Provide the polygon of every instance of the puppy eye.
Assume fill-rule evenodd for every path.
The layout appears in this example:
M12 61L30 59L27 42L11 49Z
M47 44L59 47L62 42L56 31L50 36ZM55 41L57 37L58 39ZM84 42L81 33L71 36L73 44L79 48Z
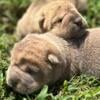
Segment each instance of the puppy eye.
M34 66L30 66L32 65L28 66L27 65L26 72L30 74L35 74L39 72L39 68Z
M62 22L62 18L60 18L60 20L59 18L57 22L60 23Z
M54 24L59 23L60 23L62 22L62 18L59 18L58 20L54 22Z
M34 74L34 70L33 72L28 66L26 69L26 72L30 74Z

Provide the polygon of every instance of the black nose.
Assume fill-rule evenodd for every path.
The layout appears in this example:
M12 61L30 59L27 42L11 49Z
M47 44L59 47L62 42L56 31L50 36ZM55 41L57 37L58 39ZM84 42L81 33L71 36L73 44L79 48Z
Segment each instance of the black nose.
M88 25L85 19L80 18L82 17L77 17L74 21L74 25L75 23L78 27L83 28L84 28L84 29L88 27Z
M74 23L78 26L82 27L83 25L82 18L81 17L77 17L74 21Z
M16 87L18 83L18 79L11 77L12 78L8 79L8 83L7 81L8 86L15 88Z

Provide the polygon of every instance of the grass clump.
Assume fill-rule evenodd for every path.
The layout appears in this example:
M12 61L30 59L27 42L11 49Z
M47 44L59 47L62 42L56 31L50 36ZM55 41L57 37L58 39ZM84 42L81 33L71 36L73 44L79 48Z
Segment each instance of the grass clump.
M25 10L28 6L31 1L32 0L0 0L0 100L38 100L100 100L100 80L96 79L95 77L89 76L84 75L78 76L73 77L70 81L64 81L64 83L57 86L58 89L56 91L56 86L50 86L52 87L44 86L41 90L41 91L31 95L27 95L25 96L18 94L14 92L6 86L5 78L6 76L6 71L8 67L10 62L9 59L10 55L10 51L14 44L17 40L15 36L11 33L14 33L14 31L17 21L21 16ZM95 27L100 26L100 0L89 0L89 5L87 13L84 15L86 18L89 24L89 27Z
M88 0L88 10L85 16L88 22L90 28L91 27L95 27L96 25L96 27L100 26L100 12L99 14L100 10L100 0Z

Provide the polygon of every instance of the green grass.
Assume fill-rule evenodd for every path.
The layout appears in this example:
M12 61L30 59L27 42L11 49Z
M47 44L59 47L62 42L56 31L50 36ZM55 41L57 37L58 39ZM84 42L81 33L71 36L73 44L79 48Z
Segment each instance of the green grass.
M15 36L11 33L14 33L15 28L17 20L19 19L29 4L31 0L0 0L0 100L34 100L34 98L37 100L100 100L100 80L96 79L95 77L89 76L84 75L78 76L73 77L70 81L64 81L64 83L60 83L55 86L55 85L50 87L46 86L44 86L41 90L36 93L34 93L31 95L27 95L23 96L14 92L7 87L5 81L6 71L9 65L10 61L9 62L10 56L10 51L14 44L17 40ZM100 26L100 0L89 0L89 8L87 12L84 16L85 16L89 24L89 27L95 27Z

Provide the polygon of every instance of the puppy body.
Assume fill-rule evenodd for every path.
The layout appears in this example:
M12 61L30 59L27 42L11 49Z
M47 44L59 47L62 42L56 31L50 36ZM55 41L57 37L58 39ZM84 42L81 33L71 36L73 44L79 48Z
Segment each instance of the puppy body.
M85 20L78 11L75 6L75 3L73 3L77 0L74 1L74 0L69 1L71 0L43 0L45 1L40 0L38 2L32 3L26 12L23 16L19 21L17 27L17 33L19 37L23 37L27 35L27 34L32 32L33 33L38 32L36 33L40 33L51 32L53 34L67 38L77 37L77 38L82 36L84 34L83 30L86 26L87 24ZM71 34L74 33L76 34Z
M37 90L42 86L45 84L52 84L59 80L63 79L62 80L71 78L73 75L82 74L82 73L87 74L93 75L97 77L98 78L100 78L100 33L100 28L96 28L92 29L89 29L87 35L84 37L78 40L72 40L66 41L61 38L55 36L49 33L38 35L40 34L31 34L25 37L23 40L16 44L12 51L11 58L11 63L9 69L8 67L7 76L7 84L13 88L16 91L20 93L25 94L31 93Z

